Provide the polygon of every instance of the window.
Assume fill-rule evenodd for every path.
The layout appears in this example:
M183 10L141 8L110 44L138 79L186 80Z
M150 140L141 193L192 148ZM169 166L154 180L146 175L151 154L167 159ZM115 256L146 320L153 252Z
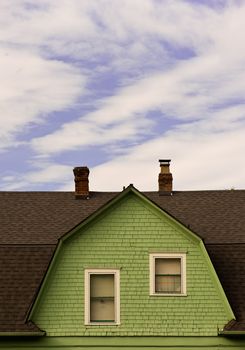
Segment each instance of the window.
M120 320L120 307L119 276L119 270L99 269L92 269L88 270L85 270L85 324L102 325L100 324L106 325L119 324Z
M174 295L174 296L181 295L186 295L186 254L173 254L171 253L167 254L158 253L154 254L150 254L150 295L154 295L159 296L165 295L169 296Z

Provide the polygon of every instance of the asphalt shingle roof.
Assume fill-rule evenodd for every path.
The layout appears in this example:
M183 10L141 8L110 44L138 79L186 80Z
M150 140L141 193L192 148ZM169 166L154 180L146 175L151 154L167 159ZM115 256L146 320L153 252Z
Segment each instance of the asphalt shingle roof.
M41 282L54 250L54 246L34 246L30 245L26 246L20 245L0 245L0 332L31 331L38 331L38 328L34 325L30 323L26 324L25 322L29 307L32 303L36 294L38 288Z
M87 200L76 200L73 192L0 192L0 327L0 331L30 331L36 330L35 325L25 323L27 313L35 297L51 258L58 240L62 236L116 196L116 192L91 192L91 198ZM149 199L197 234L203 239L225 291L237 318L237 322L231 324L229 329L236 330L245 330L245 214L245 190L231 190L229 191L188 191L176 192L168 196L159 196L158 192L143 192Z
M93 193L91 199L87 200L76 200L73 192L0 192L0 244L56 244L59 237L67 232L115 196L115 193Z

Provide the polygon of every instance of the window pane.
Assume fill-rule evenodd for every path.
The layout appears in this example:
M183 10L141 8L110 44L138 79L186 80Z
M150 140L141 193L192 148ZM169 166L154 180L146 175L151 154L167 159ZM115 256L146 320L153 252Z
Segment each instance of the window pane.
M114 274L91 274L90 277L90 296L93 297L114 297Z
M91 322L99 322L99 321L103 322L105 321L110 322L114 322L115 320L114 300L115 299L109 300L101 298L99 299L95 298L97 299L91 300L90 310L90 314Z
M90 277L90 322L115 322L115 314L114 291L114 274L91 274Z
M158 275L160 274L167 275L181 274L181 259L179 258L156 258L155 261L155 274Z
M164 293L181 293L181 277L180 275L176 276L168 276L156 275L155 278L155 292Z

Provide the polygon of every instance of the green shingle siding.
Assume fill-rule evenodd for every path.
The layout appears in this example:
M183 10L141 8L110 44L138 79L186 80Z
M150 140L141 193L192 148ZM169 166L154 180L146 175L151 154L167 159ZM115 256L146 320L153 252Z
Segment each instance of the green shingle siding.
M133 194L129 194L108 211L64 242L39 304L35 311L33 318L34 322L49 335L58 336L70 335L79 336L210 336L217 335L217 329L224 326L229 320L222 301L214 285L208 266L198 242L187 236L184 231L169 222L165 217L147 205L143 201ZM120 268L121 324L117 326L84 326L84 268ZM159 297L149 296L149 254L151 252L178 252L187 253L187 297Z

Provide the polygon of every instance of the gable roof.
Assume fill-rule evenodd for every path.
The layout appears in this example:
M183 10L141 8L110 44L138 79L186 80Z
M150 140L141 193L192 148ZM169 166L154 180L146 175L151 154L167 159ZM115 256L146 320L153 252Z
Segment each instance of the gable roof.
M59 238L69 231L116 197L119 193L111 192L92 192L89 200L76 200L73 192L0 192L0 244L5 260L2 265L7 267L1 270L1 277L4 283L0 283L0 313L3 317L0 321L0 332L11 328L17 331L27 327L25 323L27 313L33 301L49 263ZM230 329L245 330L245 303L242 297L244 292L245 274L244 268L239 271L239 266L245 266L245 256L244 252L245 242L245 190L236 190L232 191L193 191L173 192L172 196L159 196L158 192L143 192L153 202L203 239L213 263L237 318L237 322L229 325ZM12 280L16 282L20 289L13 292L11 283L5 283ZM235 279L229 280L234 275L234 271L238 272ZM9 299L9 292L13 293Z

